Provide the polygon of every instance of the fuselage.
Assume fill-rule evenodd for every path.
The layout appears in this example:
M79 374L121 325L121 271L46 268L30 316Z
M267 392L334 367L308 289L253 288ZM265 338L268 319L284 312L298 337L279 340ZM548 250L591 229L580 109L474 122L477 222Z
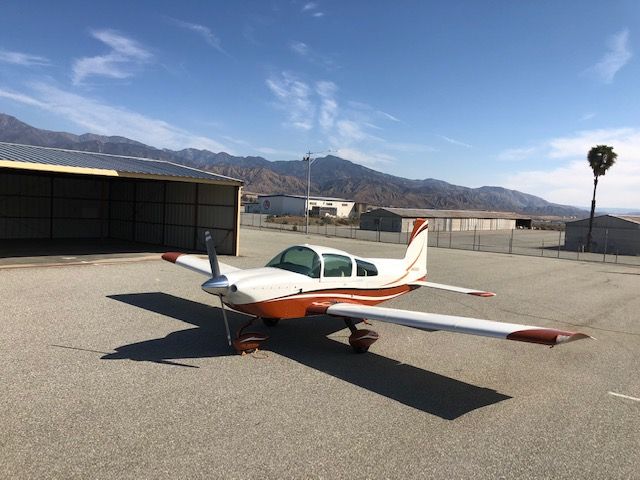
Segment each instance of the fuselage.
M224 274L230 287L221 298L226 305L241 312L265 318L297 318L317 313L318 308L331 302L357 303L367 305L375 305L408 292L415 288L409 285L411 281L424 278L425 272L406 259L377 259L356 257L344 251L310 245L298 245L281 252L266 267L235 271Z

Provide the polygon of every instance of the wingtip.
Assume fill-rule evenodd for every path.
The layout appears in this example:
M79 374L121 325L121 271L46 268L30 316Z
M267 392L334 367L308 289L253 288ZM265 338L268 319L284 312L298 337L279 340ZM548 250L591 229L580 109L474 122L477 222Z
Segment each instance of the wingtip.
M487 292L477 291L473 291L475 292L470 292L467 294L482 297L491 297L496 296L496 294L492 292Z
M594 339L591 336L577 332L570 332L553 329L529 329L525 330L521 330L510 333L506 338L512 340L553 346L583 339Z
M180 252L167 252L163 254L162 254L161 258L166 261L173 263L176 263L177 258L184 254Z

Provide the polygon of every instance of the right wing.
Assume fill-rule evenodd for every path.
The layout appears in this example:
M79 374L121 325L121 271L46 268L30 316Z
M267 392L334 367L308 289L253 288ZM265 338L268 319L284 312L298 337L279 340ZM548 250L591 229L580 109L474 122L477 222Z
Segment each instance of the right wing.
M473 318L412 311L349 303L336 303L328 306L323 313L334 316L382 321L430 331L440 330L512 340L549 345L555 345L592 337L581 333L571 332L548 328L500 322Z
M210 277L212 276L210 263L208 258L203 258L199 256L191 254L185 254L177 252L167 252L162 255L162 259ZM241 269L223 263L219 263L220 269L220 273L223 274Z

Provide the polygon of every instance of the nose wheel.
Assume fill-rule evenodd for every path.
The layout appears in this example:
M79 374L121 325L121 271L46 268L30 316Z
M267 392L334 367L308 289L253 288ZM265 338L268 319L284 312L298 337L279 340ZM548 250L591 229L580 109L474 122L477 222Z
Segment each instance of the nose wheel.
M355 353L366 353L371 345L379 339L379 334L373 330L365 329L358 329L355 325L353 319L346 317L344 319L345 323L352 333L349 337L349 342Z

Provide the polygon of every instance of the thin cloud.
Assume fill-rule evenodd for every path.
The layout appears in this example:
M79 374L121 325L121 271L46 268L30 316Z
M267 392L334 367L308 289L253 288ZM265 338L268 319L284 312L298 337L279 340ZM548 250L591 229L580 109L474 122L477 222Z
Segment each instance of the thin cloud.
M505 186L535 194L554 202L587 207L590 203L593 185L593 175L586 158L588 150L596 144L612 145L618 156L616 164L608 171L606 177L598 183L598 205L602 206L637 209L640 204L640 191L637 187L640 183L640 129L628 127L613 129L598 129L578 132L572 135L555 138L544 143L540 148L539 157L554 158L554 166L547 169L541 169L524 171L508 176Z
M123 35L115 30L94 30L90 32L92 36L103 43L111 49L107 54L77 59L72 66L73 76L73 83L77 85L83 83L88 77L97 76L119 79L129 78L145 64L152 60L153 55L136 41Z
M452 138L444 135L439 135L437 136L451 144L464 147L467 148L472 148L472 145L469 144Z
M308 131L313 128L316 108L311 98L312 91L308 84L299 79L294 75L288 72L283 72L278 76L273 76L267 79L266 83L271 92L276 98L276 106L287 114L287 124L299 130Z
M335 154L340 157L371 168L378 168L386 166L398 160L394 157L384 153L368 151L365 151L353 148L338 148Z
M301 10L302 12L310 15L316 18L324 17L325 13L318 10L319 6L316 2L308 2L303 5L303 6Z
M338 98L339 88L333 81L323 80L310 84L289 72L284 72L266 79L266 84L275 98L274 105L286 114L285 126L293 128L317 135L320 143L328 146L342 156L355 162L372 166L379 166L396 161L395 154L434 152L434 148L424 144L390 142L383 137L383 129L371 122L377 120L400 122L396 117L363 103L350 101L345 103L343 109Z
M225 151L229 153L233 153L228 147L213 139L192 133L165 121L145 116L122 107L109 105L98 100L66 91L45 83L36 83L31 85L32 94L16 92L0 88L0 96L24 104L50 112L63 118L92 133L104 135L116 135L128 137L155 147L175 149L192 148L206 149L216 152Z
M595 117L597 115L594 113L586 113L580 117L580 121L587 121Z
M47 58L40 56L19 52L0 49L0 63L4 63L28 67L33 66L49 66L50 62Z
M321 98L319 118L319 123L322 129L326 131L330 130L333 126L338 112L338 105L335 96L337 89L337 87L335 83L328 81L320 81L316 83L316 91Z
M629 29L625 29L609 37L607 42L608 46L608 50L599 62L592 66L589 70L594 72L601 81L608 84L612 83L617 72L627 64L633 55L629 45Z
M507 149L498 154L497 159L501 161L521 161L529 158L537 151L537 147L526 147L522 148L515 148Z
M289 49L300 57L309 62L324 68L328 71L334 70L339 67L333 59L329 56L321 54L315 51L306 43L299 41L293 41L289 43Z
M192 23L169 17L172 23L184 29L186 29L200 36L209 45L225 55L229 56L222 46L221 41L217 35L211 31L211 29L203 25Z
M301 56L307 56L309 53L309 46L303 42L295 41L296 42L291 42L290 47L291 50L297 54Z

